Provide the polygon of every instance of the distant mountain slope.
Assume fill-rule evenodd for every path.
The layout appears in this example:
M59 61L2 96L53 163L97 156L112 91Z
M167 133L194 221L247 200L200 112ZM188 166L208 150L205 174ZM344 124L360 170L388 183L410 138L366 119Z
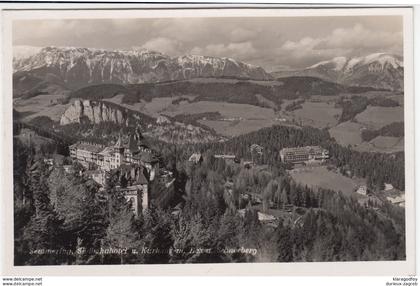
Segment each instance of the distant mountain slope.
M17 97L28 98L36 96L40 94L68 94L69 90L60 78L59 78L53 74L47 74L43 77L37 77L30 73L26 72L17 72L13 74L13 97L16 98Z
M271 74L277 78L292 76L308 76L315 77L349 86L365 86L399 91L403 90L403 84L404 70L402 58L398 56L384 53L376 53L367 56L351 58L341 57L337 57L327 61L323 61L302 70L296 70L275 72Z
M264 80L271 79L271 76L260 67L237 61L230 58L223 58L189 55L174 58L158 52L143 50L131 50L127 51L119 50L112 51L108 50L68 47L64 48L52 47L46 47L30 57L15 59L14 64L14 71L22 73L26 72L35 77L43 79L47 74L52 74L61 79L66 86L76 88L92 84L109 83L126 84L188 79L198 77L231 77Z
M222 80L213 80L209 83L195 80L187 80L153 84L138 84L128 85L106 84L85 87L71 93L69 97L96 100L101 100L107 98L111 98L119 94L123 95L122 103L131 104L144 100L150 102L153 98L189 95L196 97L191 101L220 101L234 103L250 104L264 107L268 107L266 101L270 101L278 107L281 105L283 99L294 99L301 96L322 95L337 95L343 92L359 93L371 90L371 88L357 87L347 87L334 83L311 77L289 77L261 84L245 80L234 80L230 81Z

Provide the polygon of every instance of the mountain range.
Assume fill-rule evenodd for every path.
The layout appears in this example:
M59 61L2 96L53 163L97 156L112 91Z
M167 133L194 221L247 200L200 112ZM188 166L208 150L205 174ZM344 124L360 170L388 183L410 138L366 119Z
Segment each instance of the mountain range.
M222 58L193 55L188 55L177 57L172 57L158 52L146 50L117 50L113 51L98 49L79 48L67 47L63 48L53 47L46 47L28 57L21 57L15 56L13 66L15 74L21 74L30 73L32 77L44 78L48 75L53 75L57 78L61 78L66 85L79 87L84 85L106 83L134 84L148 82L157 82L179 80L201 77L231 77L261 80L271 79L270 75L260 67L241 62L230 58ZM33 53L26 48L26 54ZM25 49L19 54L25 54Z
M278 78L293 76L305 76L321 78L321 79L349 86L367 86L375 88L401 91L403 88L403 82L404 72L403 61L401 57L395 55L383 53L376 53L365 56L348 58L346 57L336 57L330 60L320 62L304 69L296 70L290 70L275 72L272 73L273 77Z
M134 84L186 80L196 78L228 78L270 81L286 77L313 77L347 86L372 87L378 89L383 89L399 91L403 90L403 75L404 71L402 58L391 54L379 53L353 58L337 57L327 61L323 61L304 69L283 71L268 73L261 67L224 57L223 58L195 55L187 55L176 57L171 57L162 53L142 49L124 50L111 50L67 47L50 47L40 48L24 46L15 47L13 63L14 72L13 79L14 97L24 94L35 95L41 90L48 93L75 90L86 86L106 83L127 84Z

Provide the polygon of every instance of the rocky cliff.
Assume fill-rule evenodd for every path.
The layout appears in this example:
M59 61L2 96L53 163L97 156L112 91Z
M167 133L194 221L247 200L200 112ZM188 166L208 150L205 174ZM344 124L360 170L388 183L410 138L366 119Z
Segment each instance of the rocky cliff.
M98 124L102 122L112 122L123 125L127 125L127 116L124 112L119 109L113 108L109 106L102 102L96 102L88 100L81 100L77 99L74 102L62 115L60 120L60 124L64 125L72 123L81 123L87 121Z
M213 142L221 139L221 137L202 127L189 124L185 124L181 122L173 122L166 117L161 116L157 119L149 117L139 112L128 110L111 103L98 101L76 99L65 111L62 115L60 121L60 125L65 125L74 123L79 124L91 123L98 124L104 122L112 122L123 128L124 126L131 127L141 127L142 134L166 142L179 144L188 143ZM102 128L95 125L87 131L77 134L79 136L93 136L94 132L91 132L96 128ZM120 130L116 130L118 133Z

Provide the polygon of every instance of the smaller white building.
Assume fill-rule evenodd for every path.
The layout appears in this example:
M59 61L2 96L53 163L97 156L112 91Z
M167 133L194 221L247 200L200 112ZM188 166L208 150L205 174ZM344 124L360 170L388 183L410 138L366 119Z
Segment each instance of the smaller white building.
M268 222L274 221L277 219L272 215L260 212L256 213L258 214L258 219L259 221Z
M261 146L257 144L252 144L250 148L251 153L254 152L258 154L262 155L263 151L264 148Z
M393 204L398 205L402 207L404 207L405 203L405 195L403 192L401 195L392 197L390 196L387 197L387 200Z
M54 164L54 159L50 158L46 158L42 161L44 161L44 163L50 166L53 166Z
M215 154L214 157L216 159L222 159L229 162L229 161L236 162L237 160L236 155L228 154Z
M387 191L394 189L393 185L388 183L385 183L384 186L385 187L384 190Z
M368 193L368 189L366 185L363 185L359 186L357 190L355 191L359 194L364 195L366 196Z
M159 115L156 121L157 124L170 124L171 122L168 118L162 115Z
M75 172L74 166L72 165L63 165L63 168L66 173L71 174Z
M194 153L190 156L189 160L190 162L194 162L196 164L202 161L202 155L199 153Z

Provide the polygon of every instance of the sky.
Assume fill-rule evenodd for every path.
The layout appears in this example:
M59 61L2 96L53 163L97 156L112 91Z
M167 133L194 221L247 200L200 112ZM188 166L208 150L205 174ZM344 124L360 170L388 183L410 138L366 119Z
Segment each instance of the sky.
M66 46L111 49L145 48L176 56L188 54L196 54L208 56L228 57L263 67L268 71L303 68L324 60L340 56L352 57L381 52L396 54L401 56L403 52L402 17L398 16L342 16L340 17L286 17L242 18L176 18L132 19L77 19L55 20L18 20L13 23L13 45L22 45L42 47L47 46Z

